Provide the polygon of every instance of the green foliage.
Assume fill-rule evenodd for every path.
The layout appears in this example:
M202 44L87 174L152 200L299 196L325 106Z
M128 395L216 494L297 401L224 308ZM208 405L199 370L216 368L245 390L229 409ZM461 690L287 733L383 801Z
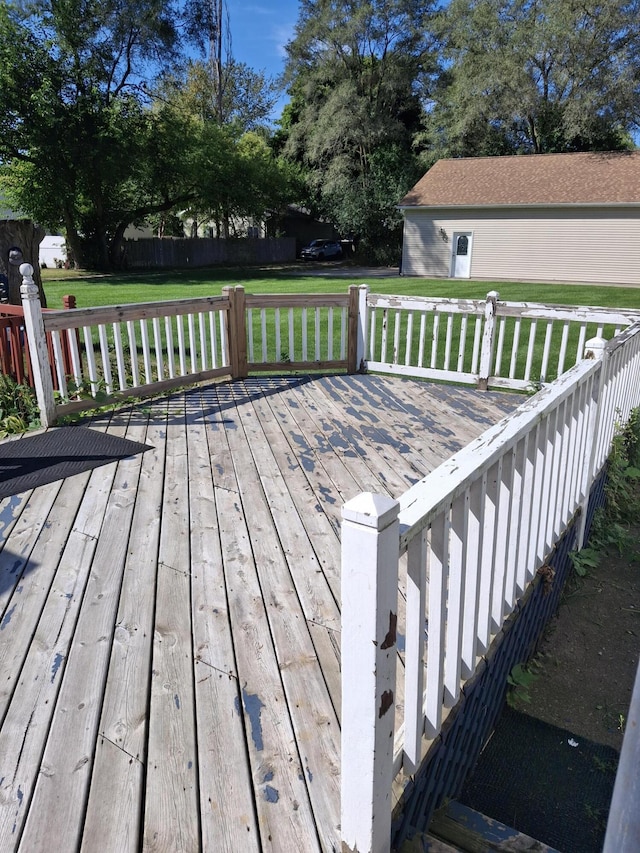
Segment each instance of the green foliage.
M596 568L600 563L602 554L594 548L584 548L580 551L571 551L569 555L575 571L578 576L583 577L587 575L589 569Z
M174 104L180 103L187 115L196 116L204 121L211 121L232 126L240 133L265 127L278 96L279 88L275 81L262 72L254 70L229 56L221 65L222 98L217 100L217 81L212 79L211 64L198 60L190 60L187 64L185 70L166 75L158 82L158 93L163 100L167 100Z
M601 537L606 535L606 528L624 524L637 519L640 509L640 491L638 487L640 472L638 465L638 455L640 443L640 409L635 409L631 413L627 423L616 430L607 464L607 480L605 488L605 512L598 527L597 532Z
M65 228L68 242L77 261L106 265L122 217L135 220L135 212L151 203L146 190L149 145L159 128L144 108L144 97L139 82L143 69L153 69L157 59L169 65L175 56L178 34L174 7L160 0L103 3L98 0L69 0L51 5L41 0L30 4L6 4L0 8L0 161L3 165L3 188L11 202L48 227Z
M188 209L224 211L224 215L250 215L258 208L280 205L288 192L288 173L267 150L256 159L256 144L248 154L243 134L248 127L256 127L273 102L273 91L260 75L252 75L246 67L232 64L227 70L236 82L227 124L203 115L193 91L199 83L175 72L163 87L153 83L155 73L170 74L178 57L180 12L178 4L157 0L107 0L71 0L50 5L44 0L37 0L28 7L20 3L0 5L0 187L9 203L55 231L64 230L74 261L83 268L110 268L122 264L122 236L129 223L140 224L153 215Z
M605 503L595 513L590 536L590 547L569 554L576 572L581 577L586 575L589 569L598 567L604 549L614 547L620 555L634 551L637 544L629 530L629 523L637 521L640 511L640 408L633 409L626 424L615 431L607 464L607 478L605 486Z
M306 202L310 210L332 222L343 236L355 239L361 258L381 262L397 262L400 252L401 218L395 206L423 171L413 147L415 132L421 128L420 86L435 66L426 24L432 4L403 0L391 4L375 0L355 5L345 2L331 3L326 0L308 0L301 5L301 15L294 40L289 44L287 73L293 104L284 117L277 145L283 145L286 156L301 165L306 179Z
M453 0L439 17L438 31L448 68L434 93L434 108L430 114L429 138L441 156L468 156L596 150L618 150L633 147L631 136L640 97L640 74L637 60L640 47L640 3L636 0L613 0L605 4L591 0L578 4L570 0L543 0L534 4L511 0Z
M530 687L538 678L537 674L531 672L530 667L534 665L533 661L528 666L523 664L518 664L513 667L507 678L508 689L507 694L507 701L510 707L517 708L519 704L524 703L528 704L531 702Z
M13 379L4 374L0 374L0 439L12 434L18 434L40 426L39 411L34 392L27 386L16 383Z

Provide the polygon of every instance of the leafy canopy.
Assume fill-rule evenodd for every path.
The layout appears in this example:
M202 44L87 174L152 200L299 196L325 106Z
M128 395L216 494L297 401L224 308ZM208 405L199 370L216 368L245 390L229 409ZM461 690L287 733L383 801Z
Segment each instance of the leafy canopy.
M286 140L284 151L305 169L310 206L330 220L346 235L350 234L359 240L361 249L372 257L397 260L400 235L400 217L394 206L418 176L419 168L412 148L413 136L421 127L421 90L436 66L427 22L433 4L408 0L356 2L331 2L327 0L303 0L295 36L287 48L288 60L286 73L294 103L283 129Z
M239 145L244 130L259 125L270 105L272 96L264 78L241 65L230 66L236 90L228 89L228 123L220 123L198 109L193 91L197 91L197 65L190 77L181 70L181 6L162 0L40 0L28 4L15 1L0 6L0 180L9 202L52 229L63 228L77 263L82 266L110 267L119 263L122 234L129 223L140 223L151 215L195 205L242 211L241 198L230 198L233 187L241 187L246 202L246 186L255 186L255 173L247 178L248 161ZM189 85L183 97L179 84L160 86L154 82L159 71ZM255 196L265 198L274 178L273 171ZM190 89L195 103L187 103Z
M630 132L637 128L640 115L640 3L636 0L579 0L453 0L439 18L437 31L442 43L446 68L434 97L434 109L430 117L431 142L441 156L621 149L630 145Z

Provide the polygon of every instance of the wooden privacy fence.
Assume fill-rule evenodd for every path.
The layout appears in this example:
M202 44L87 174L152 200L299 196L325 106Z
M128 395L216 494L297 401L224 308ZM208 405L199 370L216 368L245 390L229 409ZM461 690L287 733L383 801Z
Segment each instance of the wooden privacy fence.
M601 339L586 342L589 355L394 501L379 495L363 494L344 504L342 535L342 824L344 850L388 851L391 823L393 782L400 770L414 774L431 742L440 732L444 715L459 701L462 684L472 677L495 636L538 571L543 571L554 545L572 522L584 520L590 489L607 458L616 424L626 422L632 409L640 405L640 321L607 343ZM394 727L396 696L404 695L403 722ZM404 654L398 661L397 634L405 635ZM579 526L578 548L583 532Z
M284 263L295 260L296 252L296 242L294 238L156 238L124 240L124 258L128 268L204 267L210 265Z

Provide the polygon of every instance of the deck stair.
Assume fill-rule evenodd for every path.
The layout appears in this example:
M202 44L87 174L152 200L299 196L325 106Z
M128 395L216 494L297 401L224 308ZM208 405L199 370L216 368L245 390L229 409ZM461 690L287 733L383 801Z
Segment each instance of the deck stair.
M451 801L436 812L429 827L429 831L424 838L422 849L434 853L448 853L453 850L462 853L490 853L495 850L504 853L559 853L556 849L480 813L456 801Z

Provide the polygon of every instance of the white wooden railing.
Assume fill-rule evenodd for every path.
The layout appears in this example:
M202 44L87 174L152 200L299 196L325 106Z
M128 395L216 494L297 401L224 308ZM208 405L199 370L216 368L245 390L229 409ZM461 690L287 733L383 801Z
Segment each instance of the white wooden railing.
M249 372L301 370L366 370L475 384L480 388L531 389L562 373L577 360L589 335L612 337L640 316L640 312L500 302L494 291L481 301L371 295L367 285L351 286L346 294L247 295L241 286L223 288L222 296L94 308L80 308L42 313L28 263L23 268L23 305L27 332L43 424L52 424L61 415L107 401L154 393L216 377L244 378ZM53 364L37 336L45 333L52 342ZM49 373L60 392L55 398Z
M640 317L640 312L633 310L500 302L498 293L491 291L484 300L460 300L366 294L366 316L362 319L366 364L371 371L474 384L485 387L526 390L557 378L581 359L586 339L596 337L612 338Z
M603 849L603 853L637 853L640 839L640 774L637 770L640 766L640 665L639 663L627 718L624 736L609 813Z
M483 301L371 295L367 286L350 287L347 295L246 296L242 287L224 288L222 296L160 303L42 313L30 265L21 266L23 306L41 418L45 427L69 410L94 405L101 391L113 398L150 393L217 376L244 377L249 371L327 369L367 370L519 390L544 386L517 410L395 500L379 495L362 494L344 505L342 537L342 849L385 852L389 846L393 782L401 770L413 773L485 651L563 532L576 517L581 546L590 487L606 461L616 422L624 422L640 401L640 312L634 311L500 302L494 291ZM55 401L51 377L53 366L65 400ZM399 627L405 635L405 652L399 659L396 641ZM49 363L46 332L53 338L54 364ZM82 387L90 400L73 399ZM398 726L394 716L404 707Z
M351 362L355 359L355 343L354 336L357 320L357 288L351 287L348 294L306 294L243 296L246 313L246 331L249 369L253 372L265 371L309 369L320 370L349 368L349 342L353 340Z
M354 373L356 355L358 288L352 287L347 294L246 296L242 286L224 288L221 296L42 313L30 264L21 266L24 278L22 288L25 328L30 348L42 425L52 425L61 415L134 396L151 394L218 377L243 378L251 371L344 369ZM46 347L46 335L52 340L53 364ZM60 392L54 397L52 377Z
M430 742L440 731L444 714L458 702L462 684L475 673L481 657L569 524L585 517L590 488L607 457L616 423L623 422L640 402L640 321L606 344L602 339L587 342L587 356L395 501L378 495L362 494L343 506L342 549L342 849L385 852L389 847L393 781L400 769L413 774ZM404 661L398 661L397 632L405 634ZM396 726L393 719L403 703L402 722ZM406 568L399 560L406 552Z

